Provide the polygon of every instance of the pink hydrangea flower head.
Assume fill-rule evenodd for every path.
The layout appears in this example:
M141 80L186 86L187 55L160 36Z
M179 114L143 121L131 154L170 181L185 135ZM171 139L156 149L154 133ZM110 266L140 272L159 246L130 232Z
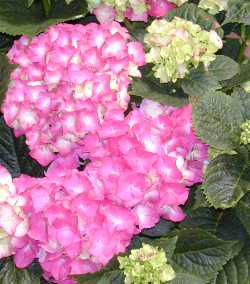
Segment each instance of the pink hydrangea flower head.
M128 31L115 21L101 25L93 23L86 25L79 25L61 24L50 27L48 31L30 40L26 37L22 37L14 43L13 47L8 54L11 63L19 65L11 75L11 82L2 108L7 124L13 128L17 136L25 134L30 151L30 155L44 166L54 160L57 154L65 156L74 150L86 134L96 132L101 126L108 114L118 110L122 112L127 109L129 101L128 88L131 76L141 76L138 67L145 64L145 57L142 45L138 42L130 42Z
M8 203L2 210L0 201L0 230L2 226L8 236L14 234L11 244L15 247L15 264L21 268L28 266L34 259L38 259L44 271L44 278L59 284L72 283L72 275L96 272L109 262L112 257L125 251L134 235L140 233L143 229L155 226L161 218L176 222L182 221L186 217L181 207L186 203L189 192L188 187L203 180L203 169L207 162L207 147L196 136L192 128L192 106L188 105L181 108L168 107L149 100L143 100L140 107L136 107L125 117L122 108L116 105L106 111L105 119L101 121L96 120L94 101L88 98L85 102L85 109L76 110L83 113L87 120L79 120L79 115L72 120L79 133L87 129L85 134L71 151L63 156L58 156L50 165L43 178L34 178L22 175L12 181L6 170L0 168L0 177L2 173L3 192L8 189L7 194L0 195L5 205L8 196L17 195L24 216L28 226L27 230L16 230L20 216L10 219L13 221L5 223L6 218L1 216L5 214L11 215L12 203ZM77 101L62 101L65 108L70 108L69 112L61 114L58 119L54 118L49 134L64 151L65 143L59 133L68 133L73 129L63 122L71 121L72 106L79 105ZM139 61L143 59L136 55L135 43L131 43L129 55ZM103 43L107 57L115 58L108 43ZM121 34L117 36L118 43L111 41L111 46L123 48ZM61 45L67 44L68 37L62 32ZM117 24L112 24L112 34L117 35ZM83 160L90 159L83 169L79 157ZM48 137L41 132L41 140L47 143ZM57 93L67 94L67 85ZM52 34L56 41L58 31L54 29ZM90 25L87 29L89 33L97 25ZM37 137L33 137L32 141L36 141ZM127 35L123 29L122 34Z

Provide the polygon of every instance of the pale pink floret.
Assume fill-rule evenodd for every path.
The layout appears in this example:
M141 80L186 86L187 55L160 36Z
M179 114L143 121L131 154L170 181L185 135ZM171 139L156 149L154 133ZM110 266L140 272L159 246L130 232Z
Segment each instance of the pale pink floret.
M27 217L23 211L23 207L25 204L25 199L16 192L16 188L12 181L11 175L9 173L4 167L0 165L0 258L6 257L15 254L17 245L26 235L28 231L29 225Z
M173 3L169 2L166 0L149 0L148 3L150 8L148 12L149 15L155 17L162 17L166 15L169 12L175 8L175 6Z
M111 6L103 4L93 10L93 12L97 18L100 23L107 23L111 22L115 19L116 15L116 13L114 9Z
M72 152L77 146L85 135L96 132L101 127L106 115L114 110L126 111L129 102L128 87L130 83L130 76L140 76L140 72L137 68L145 64L145 56L141 42L129 42L129 32L118 23L112 22L101 25L92 23L85 26L79 25L60 24L56 26L50 27L48 31L30 40L24 37L14 43L13 47L8 54L10 61L19 66L11 75L11 82L2 108L7 124L13 128L17 136L25 134L30 151L30 155L44 166L54 160L57 154L65 156Z

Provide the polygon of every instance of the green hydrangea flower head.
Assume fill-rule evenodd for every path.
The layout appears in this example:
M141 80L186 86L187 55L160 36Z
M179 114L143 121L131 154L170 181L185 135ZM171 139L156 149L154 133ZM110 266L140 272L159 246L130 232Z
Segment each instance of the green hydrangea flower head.
M244 122L241 126L241 131L242 129L240 140L242 142L240 143L245 145L250 144L250 120L248 120Z
M210 14L214 15L221 11L226 10L227 8L228 0L200 0L199 5L199 7L203 9L208 11Z
M196 68L201 63L203 63L206 69L212 61L216 58L215 54L223 45L222 41L218 34L214 30L208 31L204 30L198 25L190 21L176 17L169 23L166 19L154 20L147 30L144 40L150 51L146 55L147 62L154 64L153 70L155 77L160 79L160 82L165 83L170 81L175 82L180 78L184 78L189 72L190 68L194 67Z
M189 1L187 0L169 0L167 1L175 4L178 6L180 6Z
M125 284L159 284L168 282L175 278L175 273L172 267L167 263L167 259L164 250L156 247L151 246L147 244L143 244L142 248L132 250L129 256L118 257L120 268L124 271L125 277Z

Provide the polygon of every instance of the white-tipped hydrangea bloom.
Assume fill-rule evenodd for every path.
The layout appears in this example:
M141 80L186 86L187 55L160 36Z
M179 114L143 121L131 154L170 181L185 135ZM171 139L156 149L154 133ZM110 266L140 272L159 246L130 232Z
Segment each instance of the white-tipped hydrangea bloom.
M25 204L25 199L16 193L16 189L12 181L12 179L8 171L4 167L0 165L0 259L11 255L15 253L15 251L19 244L23 240L27 233L28 229L28 222L27 218L24 214L22 208Z
M227 9L228 1L229 0L200 0L199 5L199 7L203 9L208 11L210 14L214 15L221 11L225 10Z
M147 33L144 40L150 51L146 55L146 62L154 64L153 70L156 78L159 78L162 83L166 83L170 81L175 82L180 78L184 78L192 67L197 67L201 63L203 63L206 69L211 62L215 60L216 56L215 54L223 45L222 40L214 29L209 31L204 30L198 25L190 21L189 21L176 17L170 22L164 19L158 20L154 20L151 25L147 29Z

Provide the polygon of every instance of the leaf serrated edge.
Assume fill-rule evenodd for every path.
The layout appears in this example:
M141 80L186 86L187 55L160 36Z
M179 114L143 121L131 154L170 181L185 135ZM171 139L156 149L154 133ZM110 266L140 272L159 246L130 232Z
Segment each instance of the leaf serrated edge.
M173 233L188 232L196 232L197 234L202 233L208 234L207 235L207 237L213 238L215 240L224 242L229 244L230 242L232 247L233 246L236 245L240 242L238 241L226 241L217 237L217 236L210 232L197 228L176 228L176 229L172 231L169 235L169 236L175 234ZM213 278L216 275L222 270L226 263L228 263L228 261L234 257L233 253L226 257L224 262L222 262L221 269L220 268L217 272L217 274L212 274L208 277L210 278L206 280L203 279L203 281L207 281L203 283L206 284L208 284ZM177 267L181 268L180 266L175 264ZM171 258L170 261L172 262ZM195 277L197 277L196 274ZM178 240L177 241L178 243Z

